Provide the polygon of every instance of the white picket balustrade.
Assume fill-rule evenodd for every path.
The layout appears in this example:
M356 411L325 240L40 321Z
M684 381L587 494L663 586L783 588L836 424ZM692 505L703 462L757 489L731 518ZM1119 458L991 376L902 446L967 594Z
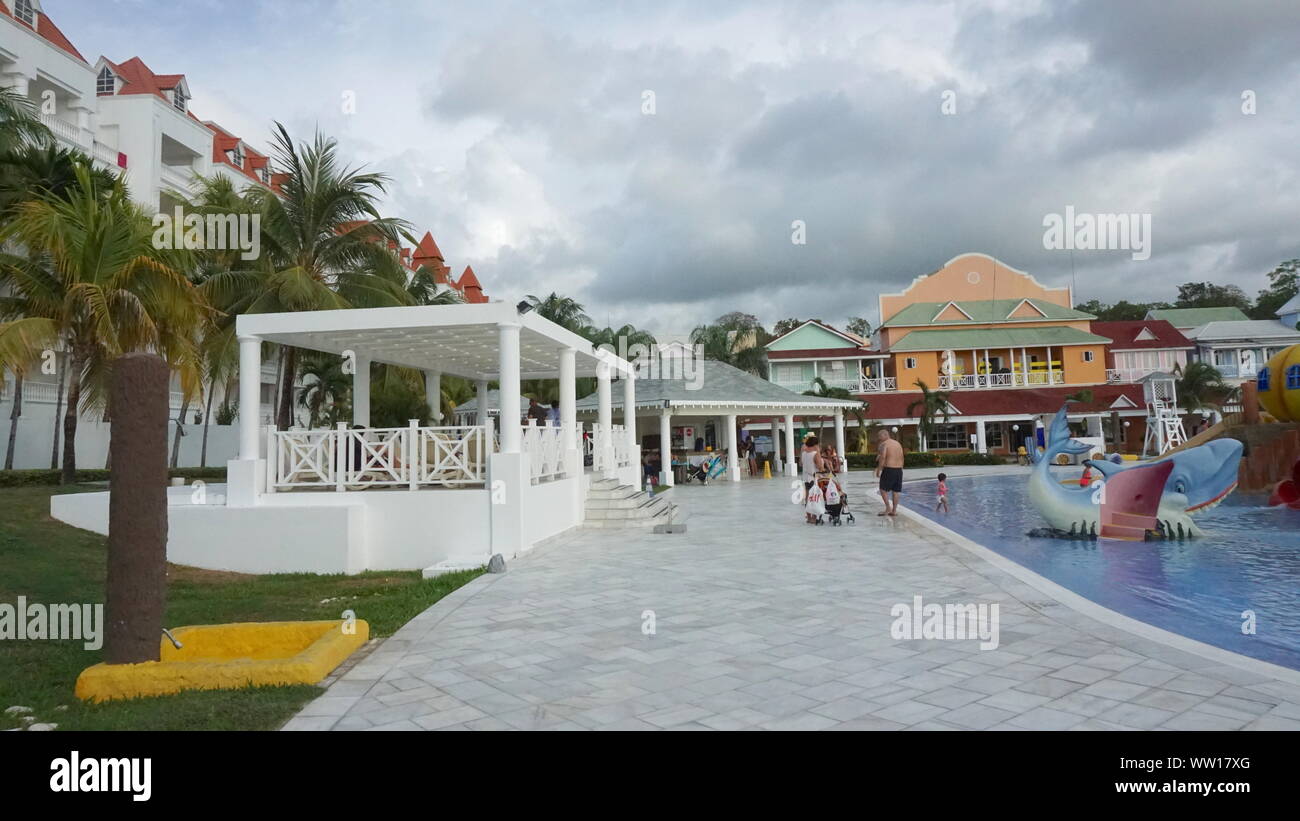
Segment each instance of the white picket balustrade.
M549 425L537 426L536 420L530 419L523 431L522 442L522 449L529 457L531 479L538 482L557 478L563 474L563 428L558 425Z
M407 487L415 489L437 485L448 487L483 484L487 474L487 457L493 448L489 426L445 426L423 427L412 424L405 428L367 428L349 429L341 423L337 429L278 431L269 426L267 440L268 468L267 473L268 487L272 490L333 486L336 490L353 490L371 487Z

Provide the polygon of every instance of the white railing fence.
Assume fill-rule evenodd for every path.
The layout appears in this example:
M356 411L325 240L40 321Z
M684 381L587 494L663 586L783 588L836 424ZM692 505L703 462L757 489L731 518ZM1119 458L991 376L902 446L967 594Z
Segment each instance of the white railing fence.
M632 463L631 448L631 442L624 425L612 425L612 437L615 463L615 467L626 467Z
M491 432L487 426L445 426L421 427L413 421L407 428L368 428L348 429L342 422L337 429L277 431L272 425L267 432L267 485L270 490L332 486L336 491L364 489L371 487L407 487L412 490L436 485L446 487L485 484L487 472L487 457L493 449Z
M563 446L565 429L557 424L538 426L535 419L530 419L522 432L522 450L529 456L530 476L535 483L561 477L564 472L563 456L564 452Z

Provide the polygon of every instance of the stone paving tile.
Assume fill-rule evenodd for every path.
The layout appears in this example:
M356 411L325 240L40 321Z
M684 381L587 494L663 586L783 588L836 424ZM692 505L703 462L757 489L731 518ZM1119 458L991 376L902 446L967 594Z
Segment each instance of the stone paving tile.
M803 529L782 481L683 487L672 491L688 514L689 536L581 531L511 563L505 575L481 578L419 616L339 676L326 691L285 725L285 730L746 730L750 729L949 730L1300 729L1300 686L1155 643L1085 616L906 519L879 519L869 474L855 472L846 478L860 523L853 527ZM919 594L928 602L999 603L1001 619L998 648L982 652L977 641L894 640L892 609ZM641 613L656 612L655 635L641 633Z

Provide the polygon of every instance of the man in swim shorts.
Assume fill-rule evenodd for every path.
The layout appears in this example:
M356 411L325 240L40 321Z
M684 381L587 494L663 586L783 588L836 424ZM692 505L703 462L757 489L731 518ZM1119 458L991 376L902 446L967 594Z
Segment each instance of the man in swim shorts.
M878 434L878 452L875 473L879 480L879 492L885 508L878 516L893 516L897 514L898 495L902 490L904 452L900 443L892 438L888 430L881 429Z

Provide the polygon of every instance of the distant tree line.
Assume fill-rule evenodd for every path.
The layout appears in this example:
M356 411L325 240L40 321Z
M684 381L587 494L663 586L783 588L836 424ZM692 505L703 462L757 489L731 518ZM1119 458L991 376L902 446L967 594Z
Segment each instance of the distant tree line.
M1236 307L1253 319L1275 319L1278 310L1300 292L1300 259L1292 259L1283 262L1267 275L1270 284L1252 300L1237 284L1220 285L1208 282L1189 282L1178 286L1176 299L1172 302L1131 302L1123 300L1110 304L1095 299L1076 305L1076 309L1090 313L1105 321L1142 320L1150 310L1181 308Z

